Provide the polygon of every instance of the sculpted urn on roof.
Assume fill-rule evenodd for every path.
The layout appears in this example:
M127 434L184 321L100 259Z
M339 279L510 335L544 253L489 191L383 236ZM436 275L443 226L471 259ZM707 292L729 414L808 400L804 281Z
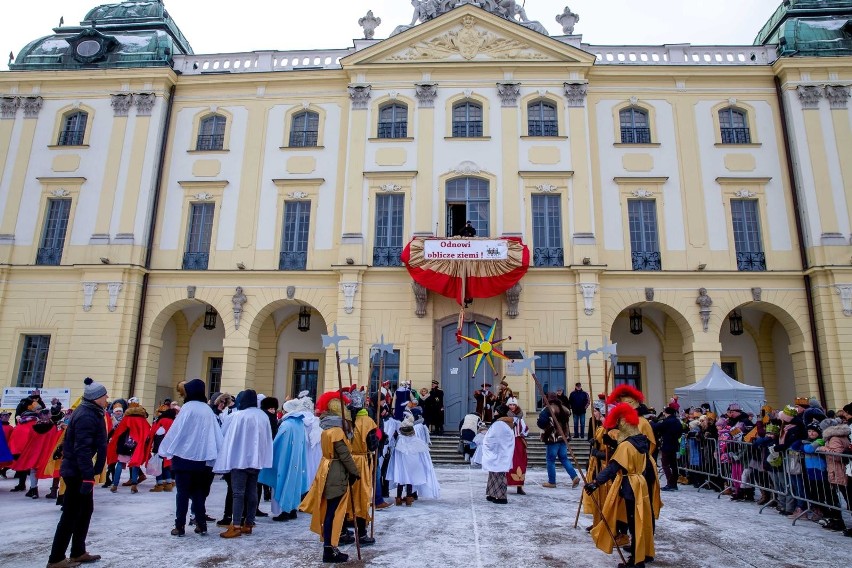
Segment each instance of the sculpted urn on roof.
M414 10L411 23L406 26L398 26L391 35L395 35L409 29L418 23L423 23L433 19L455 8L468 4L479 7L491 13L512 21L543 34L548 35L547 31L539 22L529 20L522 4L514 0L410 0Z

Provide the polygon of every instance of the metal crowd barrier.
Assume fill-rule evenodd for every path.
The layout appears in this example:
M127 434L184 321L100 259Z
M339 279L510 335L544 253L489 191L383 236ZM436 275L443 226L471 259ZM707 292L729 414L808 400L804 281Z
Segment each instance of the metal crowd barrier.
M678 475L686 474L688 482L699 489L715 487L718 491L722 491L718 455L718 441L712 438L692 437L686 435L685 450L679 454L678 463Z
M775 453L773 448L766 446L757 447L748 442L693 437L687 438L678 458L678 475L686 477L688 482L700 490L708 487L715 488L719 493L718 498L726 494L732 494L745 501L755 501L755 490L760 490L760 513L769 506L774 506L792 515L794 525L803 515L812 520L826 519L830 522L843 523L843 514L852 515L852 455L808 450L807 452L791 451ZM841 481L834 484L830 480Z

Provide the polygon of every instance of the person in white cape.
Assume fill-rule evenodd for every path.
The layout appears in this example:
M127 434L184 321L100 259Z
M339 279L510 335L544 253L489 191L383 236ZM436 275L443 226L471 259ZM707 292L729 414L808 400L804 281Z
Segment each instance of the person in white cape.
M387 476L388 480L397 484L396 505L403 504L402 493L404 487L406 491L405 505L410 507L415 500L414 493L425 499L440 499L440 488L431 459L428 445L415 435L414 418L410 412L405 412L404 418L395 434L395 442L393 443Z
M506 416L508 409L504 404L497 408L497 418L489 428L482 441L482 454L473 459L481 458L480 462L484 471L489 472L486 490L487 500L497 504L507 504L507 482L506 473L511 470L512 466L515 443L514 423L512 419Z
M308 391L303 391L299 393L298 400L302 405L304 410L304 420L305 432L307 437L308 447L307 467L308 483L311 484L316 476L322 456L321 440L322 430L319 419L315 413L315 405L313 401L310 397Z
M195 533L206 534L206 501L214 476L212 467L218 457L223 439L219 424L213 411L207 403L204 382L197 378L178 385L178 391L183 395L185 402L171 427L160 444L159 456L172 460L172 468L177 489L175 526L170 533L174 536L182 537L185 533L186 518L190 501L196 522Z
M233 494L232 517L233 522L220 536L224 538L233 538L252 533L258 502L257 480L260 470L272 467L272 439L269 420L265 412L258 408L257 393L250 389L243 392L238 405L238 412L231 415L223 422L224 440L220 451L213 468L214 473L230 473Z

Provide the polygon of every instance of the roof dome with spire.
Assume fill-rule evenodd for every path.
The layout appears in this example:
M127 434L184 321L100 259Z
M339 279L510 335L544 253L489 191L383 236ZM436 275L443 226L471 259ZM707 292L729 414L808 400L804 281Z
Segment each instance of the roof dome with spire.
M20 51L14 63L10 65L10 70L27 70L48 69L57 70L72 69L148 67L171 66L174 55L193 53L191 46L165 8L162 0L126 0L119 3L101 5L89 11L79 26L61 26L53 29L54 34L32 41Z

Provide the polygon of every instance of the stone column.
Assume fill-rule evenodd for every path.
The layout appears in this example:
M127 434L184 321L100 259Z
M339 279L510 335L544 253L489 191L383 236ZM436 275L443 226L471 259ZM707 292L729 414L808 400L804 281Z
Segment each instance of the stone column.
M695 383L703 379L713 363L721 364L721 359L722 347L716 336L714 339L709 339L696 335L696 340L692 343L688 345L684 345L684 383L687 385Z
M433 234L435 228L432 224L433 208L433 195L437 192L437 188L433 187L436 178L434 170L434 159L435 117L434 102L437 95L437 84L432 82L416 84L416 94L418 101L418 107L415 116L418 127L417 153L418 174L416 180L416 186L412 194L415 213L411 224L414 234L429 235Z
M521 235L522 224L521 215L525 209L522 204L523 196L518 177L519 161L517 146L520 135L518 130L519 118L518 99L520 95L520 83L512 82L497 83L498 94L501 100L501 120L500 125L502 146L501 150L502 160L501 178L495 190L502 193L502 219L496 217L497 225L491 231L491 236L498 236L497 228L502 226L502 235Z
M255 371L258 348L257 342L253 341L246 337L237 335L224 338L223 345L223 359L222 382L221 386L222 392L229 392L235 394L248 388L254 388Z

